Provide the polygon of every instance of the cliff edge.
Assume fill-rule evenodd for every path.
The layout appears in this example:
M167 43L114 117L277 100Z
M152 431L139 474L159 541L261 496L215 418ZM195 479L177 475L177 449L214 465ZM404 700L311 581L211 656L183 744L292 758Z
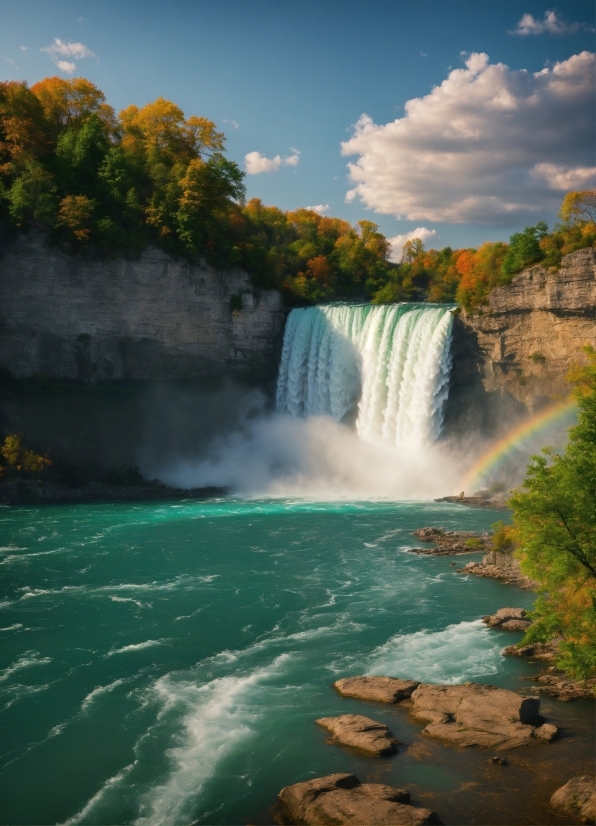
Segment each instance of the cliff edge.
M156 248L149 248L136 260L73 256L47 245L42 233L30 232L5 245L0 256L0 364L20 378L40 373L50 377L94 382L106 379L170 379L232 376L270 378L275 372L284 319L280 292L273 290L255 290L247 273L239 269L220 272L204 262L194 264L174 259Z
M468 415L482 420L487 430L497 430L501 417L521 417L567 396L570 388L565 378L571 364L582 357L581 348L588 344L596 347L596 249L586 248L564 256L560 270L554 271L539 265L531 267L517 274L509 285L494 289L490 295L488 307L472 313L462 312L456 319L454 327L452 384L450 396L451 420L468 409Z

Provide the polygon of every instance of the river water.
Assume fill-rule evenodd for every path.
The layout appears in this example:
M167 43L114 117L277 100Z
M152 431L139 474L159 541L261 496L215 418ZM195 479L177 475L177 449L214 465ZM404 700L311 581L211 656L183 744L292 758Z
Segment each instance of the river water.
M415 799L433 806L447 823L558 822L529 818L522 803L504 821L502 803L466 804L465 786L489 784L493 798L505 775L486 776L487 754L474 749L463 754L425 739L403 710L341 699L330 686L339 677L363 673L392 675L436 682L480 681L520 689L519 677L533 673L531 664L500 657L500 649L520 636L486 629L478 617L505 604L529 606L533 595L483 579L458 575L449 559L408 554L416 542L409 532L426 524L473 530L487 529L501 514L438 503L311 502L223 499L204 502L117 504L1 508L0 517L2 587L0 632L1 822L7 824L200 824L271 823L269 811L281 786L332 772L353 771L360 777L411 787ZM374 761L325 742L325 733L313 723L317 716L360 712L386 721L404 745L393 759ZM534 747L533 755L573 755L575 774L589 771L591 732L586 704L551 704L555 720L566 727L567 737L547 747ZM521 757L507 784L528 782L537 757ZM550 764L541 773L555 784L565 769Z

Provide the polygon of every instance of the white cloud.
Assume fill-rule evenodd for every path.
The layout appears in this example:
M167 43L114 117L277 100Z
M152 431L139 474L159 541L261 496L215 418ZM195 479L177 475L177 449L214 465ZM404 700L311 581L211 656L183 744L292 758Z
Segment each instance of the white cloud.
M596 178L596 167L584 167L574 168L553 164L537 164L533 169L531 173L534 177L544 180L550 189L562 191L577 190L589 188L593 185Z
M292 149L293 154L282 158L279 154L270 159L264 156L257 151L249 152L245 157L245 167L248 175L252 175L261 174L261 173L278 171L281 166L297 166L299 162L299 156L300 154L298 150Z
M61 57L71 57L75 59L79 59L97 56L83 44L78 42L63 42L60 38L55 38L53 43L50 46L42 48L41 51L49 54L54 59Z
M342 144L342 154L360 156L347 166L354 186L346 195L348 202L357 198L374 211L418 221L462 223L501 224L540 216L559 207L562 175L570 181L581 180L584 189L593 159L594 133L594 53L584 52L538 72L512 71L504 64L490 64L487 54L470 54L464 68L451 71L443 82L424 97L407 101L403 117L385 125L378 125L364 114L355 126L352 137Z
M538 35L546 33L563 35L577 33L580 29L584 29L588 31L594 31L593 27L578 22L568 23L563 20L552 10L547 10L542 20L534 18L532 14L527 13L523 14L516 27L510 34L523 35Z
M4 61L5 61L10 64L14 67L18 69L19 68L15 62L11 59L7 57L3 56Z
M73 73L77 66L72 62L59 60L55 62L57 66L63 73Z
M83 44L78 42L64 42L59 38L54 38L53 42L50 46L42 48L40 51L47 53L60 70L66 73L72 73L76 68L76 64L71 61L59 59L68 57L78 59L97 57L94 53Z
M27 47L21 45L20 48L21 51L26 52L27 52Z
M403 249L406 242L413 239L418 238L426 245L430 241L435 241L438 236L436 230L432 230L425 227L420 227L409 232L387 239L391 248L389 259L394 262L400 262Z
M235 129L239 129L239 123L234 120L230 120L223 118L223 123L229 124Z
M313 205L305 207L305 209L316 212L322 215L330 210L330 204L319 204L317 205Z

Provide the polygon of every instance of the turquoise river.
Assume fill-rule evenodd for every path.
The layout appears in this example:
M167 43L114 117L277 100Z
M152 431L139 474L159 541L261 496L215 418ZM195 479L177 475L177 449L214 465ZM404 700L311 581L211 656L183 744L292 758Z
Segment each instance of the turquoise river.
M411 530L426 525L484 531L502 514L441 503L346 502L326 504L277 499L196 501L0 508L1 608L0 716L1 726L0 816L2 824L202 824L271 823L276 794L285 785L338 770L411 789L414 801L433 807L446 823L561 823L546 805L551 792L574 774L588 773L593 760L593 717L587 704L543 701L544 714L562 728L559 742L515 751L508 770L490 764L483 750L458 751L425 738L405 710L341 699L330 686L339 677L363 673L392 675L436 682L480 681L520 690L520 678L535 673L535 665L501 657L500 649L520 636L486 629L479 617L504 605L530 606L533 595L489 580L459 575L450 558L413 555ZM387 722L402 744L393 759L373 760L328 743L315 718L349 711L364 713Z

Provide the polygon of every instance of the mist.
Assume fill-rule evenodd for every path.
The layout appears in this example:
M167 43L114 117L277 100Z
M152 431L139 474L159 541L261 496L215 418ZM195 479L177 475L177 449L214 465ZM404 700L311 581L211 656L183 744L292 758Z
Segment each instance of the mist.
M219 486L229 489L231 493L245 497L297 497L325 501L351 499L425 500L448 494L455 490L463 471L462 462L447 443L424 447L397 447L362 440L351 427L324 416L301 419L271 413L245 422L242 427L214 440L200 458L178 460L158 468L156 476L167 484L183 488Z

